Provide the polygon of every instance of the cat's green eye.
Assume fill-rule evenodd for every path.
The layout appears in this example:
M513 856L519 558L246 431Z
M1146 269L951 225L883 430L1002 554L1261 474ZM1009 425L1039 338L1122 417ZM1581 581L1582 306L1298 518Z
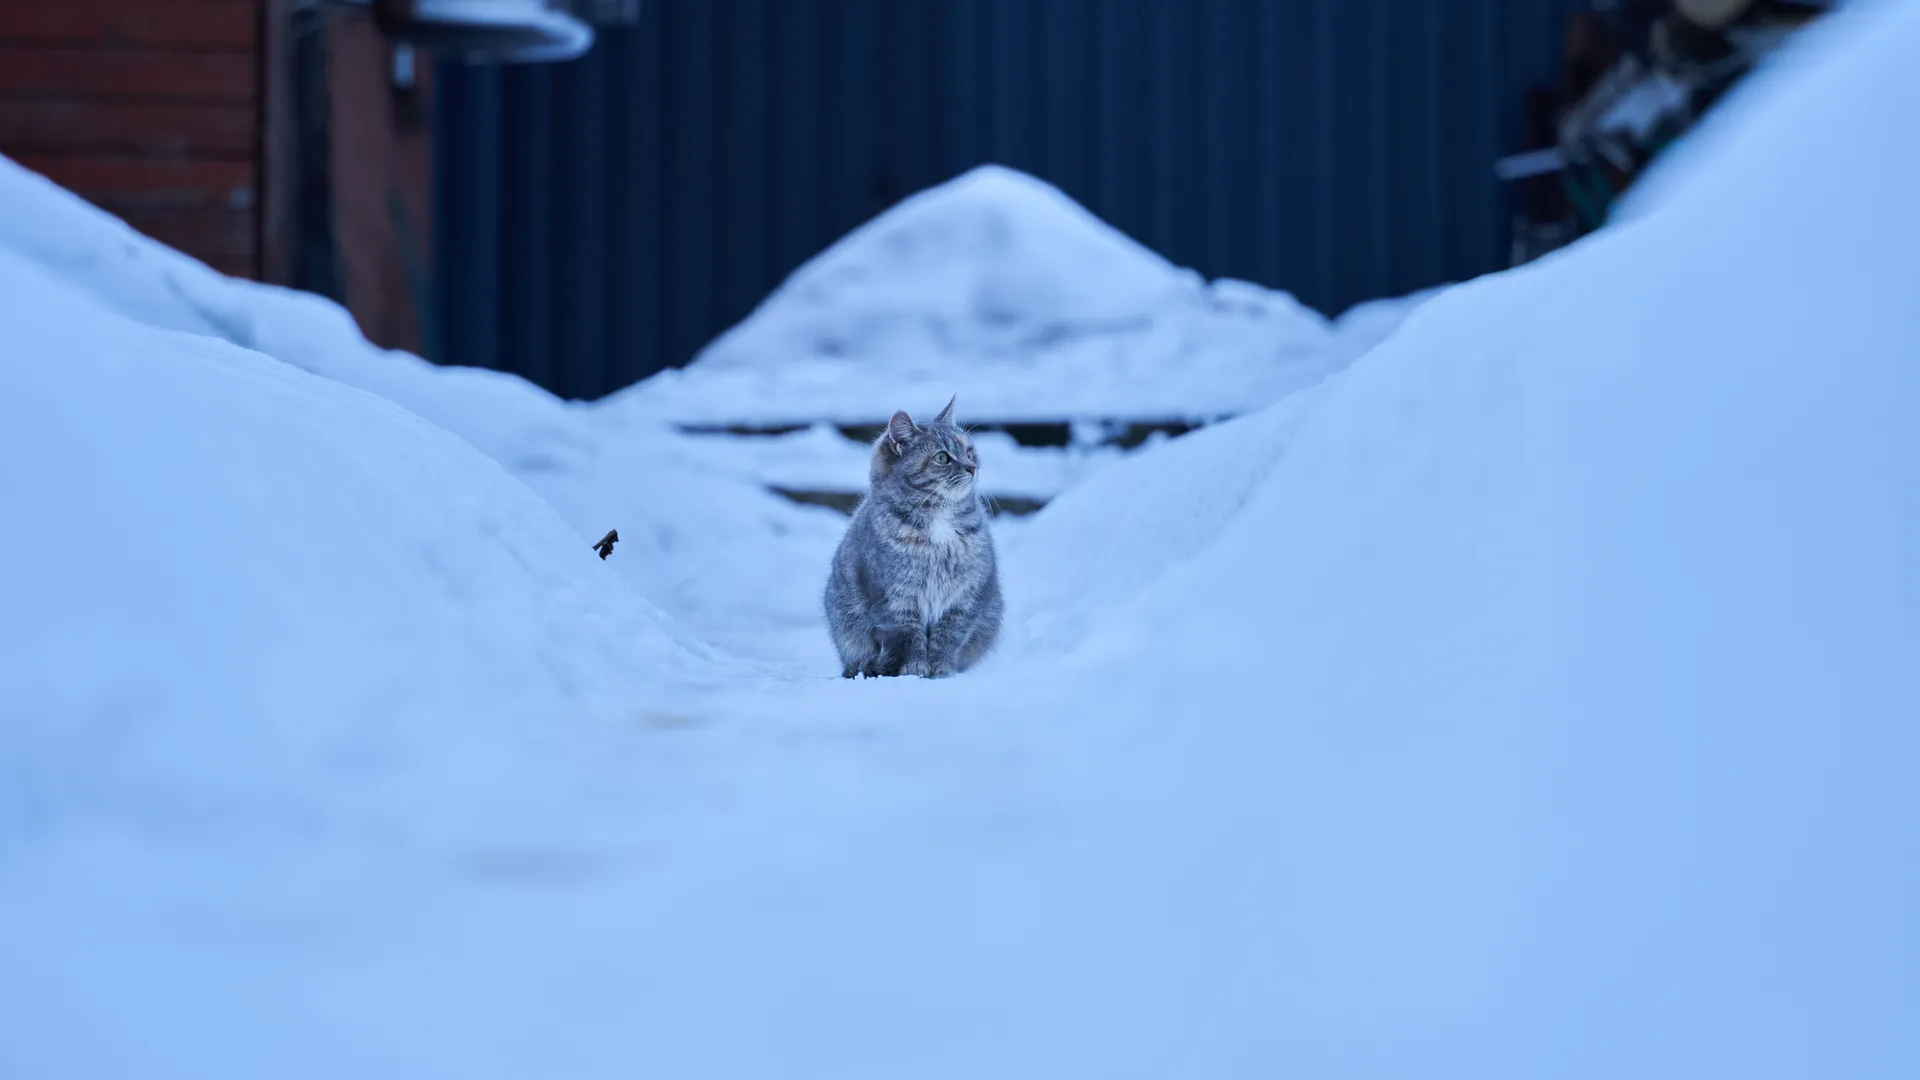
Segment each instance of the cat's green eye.
M949 464L951 460L950 456L946 451L941 451L934 456L935 463L943 466Z

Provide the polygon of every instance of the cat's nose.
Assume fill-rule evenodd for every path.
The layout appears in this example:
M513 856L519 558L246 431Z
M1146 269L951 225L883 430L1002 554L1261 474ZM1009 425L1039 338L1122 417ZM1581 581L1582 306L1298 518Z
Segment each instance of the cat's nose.
M976 474L978 465L969 463L964 466L966 471L971 475Z

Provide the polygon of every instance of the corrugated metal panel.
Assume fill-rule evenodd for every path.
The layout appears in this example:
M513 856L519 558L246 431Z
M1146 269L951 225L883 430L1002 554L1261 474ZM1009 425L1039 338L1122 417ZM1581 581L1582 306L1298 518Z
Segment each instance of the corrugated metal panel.
M1096 213L1182 265L1287 289L1324 311L1494 269L1505 261L1508 203L1490 171L1494 158L1517 148L1523 90L1558 71L1563 18L1580 0L758 0L646 0L636 26L604 30L589 56L558 67L449 67L441 84L437 252L444 360L516 370L566 396L595 397L691 357L806 259L893 201L986 161L1010 165L1054 182Z

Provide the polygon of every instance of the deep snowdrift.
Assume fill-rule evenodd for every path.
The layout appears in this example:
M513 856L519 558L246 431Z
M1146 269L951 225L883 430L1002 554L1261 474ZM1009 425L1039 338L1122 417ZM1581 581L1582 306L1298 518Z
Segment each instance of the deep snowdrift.
M569 745L605 754L613 767L580 766L579 804L536 802L506 842L389 844L373 829L313 871L311 843L264 868L235 857L219 832L181 828L164 842L37 845L0 894L0 1065L24 1075L300 1075L1039 1076L1911 1077L1920 1066L1916 1008L1920 716L1920 370L1920 221L1898 214L1920 150L1894 137L1920 99L1920 4L1858 4L1788 53L1699 138L1639 218L1530 268L1446 290L1350 371L1260 414L1151 451L1087 480L1007 542L1009 590L1023 606L1006 651L971 677L939 682L736 678L639 691L630 742L548 717ZM391 781L442 802L520 795L410 761Z
M546 504L467 444L380 399L207 337L150 329L114 316L8 252L0 251L0 295L7 298L5 362L0 364L0 461L4 461L0 643L0 842L100 815L164 831L191 825L271 834L302 821L301 836L339 816L419 818L423 777L460 772L463 780L521 771L528 748L546 739L533 719L563 708L587 719L659 685L708 672L705 648L675 641L652 606L603 565Z
M1309 1075L1898 1076L1920 1067L1915 906L1920 900L1920 800L1905 773L1920 753L1920 608L1920 221L1887 215L1920 162L1913 143L1884 137L1920 100L1920 5L1861 5L1793 50L1708 128L1635 219L1536 267L1463 286L1425 303L1388 342L1315 395L1163 452L1116 467L1068 494L1034 526L1030 570L1103 557L1137 494L1166 516L1220 526L1193 557L1105 616L1071 659L1024 688L1023 712L1072 711L1086 686L1127 687L1100 705L1103 726L1145 724L1142 779L1154 795L1127 802L1126 820L1146 836L1055 868L1031 863L951 917L1035 927L1034 898L1070 894L1107 910L1105 942L1060 913L1060 996L1101 987L1101 1006L1049 1011L1057 1044L1093 1045L1106 1017L1128 1016L1127 1051L1198 1074L1265 1070ZM848 917L866 931L905 896L897 892ZM985 985L990 963L958 959L952 984ZM1238 514L1213 509L1247 492Z

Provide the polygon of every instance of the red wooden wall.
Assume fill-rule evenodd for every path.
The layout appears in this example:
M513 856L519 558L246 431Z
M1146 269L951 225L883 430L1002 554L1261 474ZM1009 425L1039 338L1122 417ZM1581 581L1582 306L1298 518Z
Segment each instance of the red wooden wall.
M0 0L0 152L125 219L143 232L232 274L257 277L260 270L260 29L263 23L261 0Z

